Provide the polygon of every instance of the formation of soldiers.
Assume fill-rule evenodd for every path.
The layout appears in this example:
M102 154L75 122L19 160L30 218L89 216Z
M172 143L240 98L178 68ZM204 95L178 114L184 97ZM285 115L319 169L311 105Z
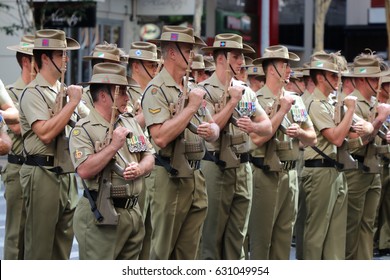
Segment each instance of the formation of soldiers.
M0 151L9 157L2 174L7 208L4 259L69 259L74 236L78 241L80 259L115 259L190 260L289 259L292 240L296 243L296 259L372 259L375 243L382 254L390 251L390 184L389 180L390 138L390 72L383 61L373 53L362 53L349 65L340 53L317 52L300 68L292 69L290 63L299 61L300 57L281 45L267 47L262 57L254 59L245 56L256 52L236 34L216 34L213 46L208 46L187 27L164 25L160 39L149 42L132 42L128 54L114 44L102 43L84 60L91 60L92 74L90 81L67 86L63 83L69 52L80 48L79 42L65 36L62 30L44 29L22 37L20 45L7 47L15 53L22 72L17 81L0 91L1 119L4 124L0 136ZM78 187L83 189L83 197L78 197Z

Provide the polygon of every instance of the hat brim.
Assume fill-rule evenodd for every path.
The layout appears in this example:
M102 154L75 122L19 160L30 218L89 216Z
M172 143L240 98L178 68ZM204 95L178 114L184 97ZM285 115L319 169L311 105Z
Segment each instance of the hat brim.
M342 73L342 77L351 78L357 78L361 77L366 78L380 78L385 76L390 75L390 70L386 70L379 73L371 74L356 74L352 72L350 72Z
M9 50L25 54L29 55L33 55L32 51L33 47L32 46L30 47L22 48L18 45L13 45L15 46L7 46L7 50L8 48Z
M129 84L126 78L122 77L123 76L117 77L113 77L113 75L111 75L109 80L105 79L107 78L97 79L95 76L95 80L92 80L88 82L82 82L77 84L80 85L85 85L100 84L115 85L124 86L128 86ZM104 75L105 78L108 75ZM92 78L94 78L93 76Z
M263 61L273 59L281 59L291 61L300 61L300 60L299 56L294 53L290 52L288 52L289 57L288 58L279 56L265 57L258 58L252 61L254 65L261 64L262 64Z
M219 50L234 51L232 50L238 51L242 53L255 53L255 51L254 49L250 47L250 49L248 48L242 47L244 48L236 48L228 47L230 48L222 47L204 47L200 49L205 53L208 53L213 52Z
M117 60L103 57L89 56L85 56L84 55L83 60L87 61L96 60L101 60L105 62L119 63L123 63L126 61Z
M68 37L66 38L67 46L66 48L54 47L52 48L44 46L35 46L34 45L33 50L76 50L80 49L80 44L75 40L71 38Z

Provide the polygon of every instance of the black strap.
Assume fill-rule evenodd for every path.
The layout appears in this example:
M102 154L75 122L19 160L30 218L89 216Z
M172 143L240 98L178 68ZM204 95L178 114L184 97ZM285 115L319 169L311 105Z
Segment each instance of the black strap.
M91 210L93 213L97 221L101 222L104 218L99 211L95 202L96 200L96 198L94 199L91 194L91 193L86 185L84 180L82 179L81 179L84 189L84 195L88 200L90 204L91 208ZM97 193L95 192L94 192L95 194ZM97 197L97 195L94 196Z
M155 163L157 164L155 165L159 165L163 167L167 170L167 172L173 176L177 176L178 174L178 170L174 168L170 165L170 161L169 163L166 158L163 157L156 153L155 156L156 161L159 161Z
M311 148L317 152L319 154L325 159L331 162L334 166L335 167L340 170L343 169L344 165L333 159L327 155L322 151L315 146L311 146Z

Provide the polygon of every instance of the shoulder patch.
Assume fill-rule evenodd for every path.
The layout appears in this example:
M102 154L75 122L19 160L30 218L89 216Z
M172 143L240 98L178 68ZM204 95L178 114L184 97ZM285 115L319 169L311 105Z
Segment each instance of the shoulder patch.
M77 128L73 129L72 135L73 134L74 136L78 136L80 134L80 130Z
M151 89L151 94L154 95L158 92L157 88L155 87Z
M155 109L149 108L149 110L148 111L152 114L156 114L161 112L161 108L157 108Z

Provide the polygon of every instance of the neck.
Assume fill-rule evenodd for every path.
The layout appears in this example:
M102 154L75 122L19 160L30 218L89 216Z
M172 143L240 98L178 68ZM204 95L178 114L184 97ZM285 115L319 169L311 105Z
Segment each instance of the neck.
M283 85L280 81L279 79L271 78L274 76L268 76L266 79L266 84L267 86L275 96L278 96L283 87Z
M32 79L31 80L31 75L30 70L29 70L25 68L22 69L21 77L23 81L26 85L30 83Z
M111 106L109 111L107 104L102 104L98 102L97 102L93 105L95 105L95 109L109 124L111 121L111 115L112 111ZM118 116L118 113L116 111L115 118Z
M185 74L185 69L184 71L178 68L176 64L171 61L166 61L164 65L164 69L169 73L177 84L178 85L182 88L182 84L183 78Z
M135 73L132 75L132 79L134 79L140 87L142 91L144 90L149 82L150 79L147 79L143 77L137 73Z

